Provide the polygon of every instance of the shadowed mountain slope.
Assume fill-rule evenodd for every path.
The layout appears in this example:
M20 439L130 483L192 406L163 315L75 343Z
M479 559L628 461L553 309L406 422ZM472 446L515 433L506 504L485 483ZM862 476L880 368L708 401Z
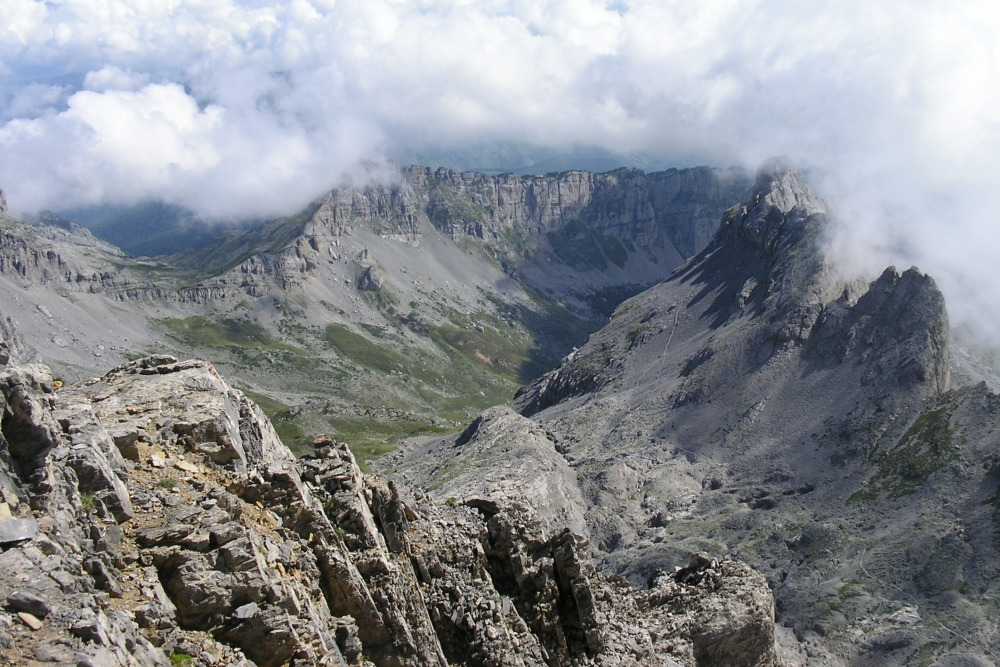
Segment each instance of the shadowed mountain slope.
M520 385L538 377L596 328L623 298L660 279L710 237L723 210L737 200L746 178L742 172L703 168L647 174L631 169L602 174L570 172L543 177L489 176L415 167L389 167L371 181L331 191L302 211L251 230L235 230L205 248L158 259L131 259L74 224L50 219L32 227L3 215L3 237L0 241L0 304L38 355L68 379L84 378L104 366L155 351L210 358L267 406L284 438L301 451L308 451L311 434L332 431L350 442L363 460L392 448L397 439L414 433L452 431L486 407L508 400Z
M871 283L839 284L821 249L828 214L792 167L775 160L763 166L740 204L727 212L714 242L662 283L620 305L609 322L557 368L520 392L512 404L522 420L505 419L523 433L544 433L528 456L561 459L561 465L533 466L529 488L548 488L546 469L581 500L573 506L549 504L546 494L534 495L545 518L585 525L604 566L640 580L654 569L678 564L690 553L737 554L765 574L775 592L778 620L792 631L813 664L932 664L937 659L994 661L1000 639L996 630L997 526L998 397L982 385L950 388L948 321L943 298L932 279L916 270L887 270ZM397 470L415 484L440 494L498 491L495 479L482 471L503 470L505 433L481 428L464 442L425 442L396 458ZM502 492L515 496L520 474L513 470ZM439 470L444 460L461 473L448 479ZM476 460L476 467L462 466L466 452Z

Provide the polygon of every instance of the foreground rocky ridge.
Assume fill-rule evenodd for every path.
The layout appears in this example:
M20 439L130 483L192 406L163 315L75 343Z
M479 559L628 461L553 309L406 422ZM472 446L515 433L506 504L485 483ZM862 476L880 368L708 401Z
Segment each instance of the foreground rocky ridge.
M932 279L913 268L902 272L890 267L873 282L841 284L821 251L826 210L792 167L779 161L766 164L740 204L727 212L716 240L663 283L621 304L609 323L553 370L518 394L502 423L495 410L468 437L418 443L387 463L419 487L444 493L508 495L522 483L533 489L564 483L582 503L570 509L537 492L542 517L571 512L591 541L602 567L637 580L686 553L736 554L764 574L775 592L778 623L792 631L812 664L993 664L1000 652L995 591L1000 562L996 537L1000 399L983 384L951 387L948 321L943 297ZM507 470L510 434L540 433L527 457L546 462L510 476L501 488L483 470Z
M384 479L361 475L348 448L330 439L317 439L315 456L294 460L258 407L223 380L207 362L148 356L80 385L59 388L44 366L9 366L0 370L4 415L0 445L0 654L5 664L166 665L188 658L205 665L359 664L390 665L772 665L775 659L772 597L762 577L736 561L701 559L674 575L658 575L648 591L634 592L624 581L599 575L590 562L586 541L566 529L546 534L528 508L472 499L453 507L431 504L425 497L407 505Z

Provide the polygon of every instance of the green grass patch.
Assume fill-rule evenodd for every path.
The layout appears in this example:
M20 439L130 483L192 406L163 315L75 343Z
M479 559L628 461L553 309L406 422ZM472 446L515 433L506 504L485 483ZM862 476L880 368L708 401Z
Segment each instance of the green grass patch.
M451 427L419 420L402 418L396 419L378 420L363 416L350 415L332 418L331 423L334 436L349 445L361 468L366 472L370 471L369 463L394 450L403 439L420 435L441 434L457 430Z
M447 325L431 328L430 336L441 348L458 354L466 361L513 381L522 380L521 373L530 359L528 346L506 339L490 329L482 327L482 331L461 328Z
M181 319L171 318L160 320L160 324L182 342L192 346L215 347L223 347L234 345L246 347L259 346L274 346L277 342L259 325L248 320L225 318L214 320L200 316L196 316Z
M313 375L324 366L322 361L306 350L278 339L258 324L244 319L223 318L216 320L201 316L163 319L157 322L169 335L186 348L185 353L198 355L206 348L224 351L232 364L247 369L271 368L277 375L287 370L294 370ZM334 369L324 369L332 377L335 373ZM218 360L219 355L213 354L214 360Z
M312 443L313 437L302 429L298 422L299 415L298 410L266 395L246 390L242 391L261 408L270 420L276 433L284 444L297 456L313 453Z
M287 410L289 406L269 396L246 389L242 389L243 393L261 408L269 418L283 410Z
M372 336L378 338L385 338L387 334L387 329L383 326L373 325L364 323L360 323L359 326Z
M921 412L897 443L885 451L873 453L870 457L877 470L865 487L847 498L849 503L866 502L874 500L884 492L889 499L897 499L914 493L934 474L959 458L958 443L950 423L952 405L948 402L941 401Z
M294 407L276 412L270 419L275 431L283 443L297 456L313 453L313 435L303 431L298 422L299 413Z
M96 502L94 496L90 493L85 492L80 494L80 499L81 505L85 510L90 511L96 511Z
M174 652L170 656L170 663L175 667L192 667L196 664L194 659L190 654Z
M363 298L378 310L391 314L396 313L396 308L399 304L398 298L389 290L386 285L376 290L363 290L359 292L362 298Z
M331 324L326 327L323 336L324 340L342 356L347 358L362 366L381 373L388 373L402 370L406 365L406 359L401 355L393 350L389 349L383 344L378 344L340 324Z

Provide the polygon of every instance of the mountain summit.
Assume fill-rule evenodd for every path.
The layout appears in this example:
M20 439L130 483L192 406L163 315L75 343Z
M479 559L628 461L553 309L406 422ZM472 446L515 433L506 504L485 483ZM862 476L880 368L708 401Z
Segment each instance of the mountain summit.
M995 552L993 515L997 482L992 466L1000 439L994 420L983 418L1000 400L983 386L950 389L948 321L944 300L933 280L913 267L901 273L891 266L870 283L840 283L822 251L829 215L795 169L779 159L765 164L739 204L726 212L715 240L660 284L621 304L608 323L553 371L519 392L512 404L521 421L488 412L482 426L455 441L413 447L396 465L414 482L443 494L497 491L496 481L482 477L484 469L508 475L504 493L518 489L520 472L502 464L509 449L502 422L521 433L543 433L544 438L514 438L536 449L518 458L539 460L523 483L541 490L554 475L580 502L543 507L552 494L537 493L533 499L553 525L570 519L585 527L605 567L640 580L656 569L673 566L692 552L738 555L763 573L776 593L777 619L800 641L787 641L788 651L808 650L810 663L897 664L940 653L939 641L973 660L992 655L998 641L989 599L997 559L981 562L974 554ZM968 641L958 643L950 632L960 625Z

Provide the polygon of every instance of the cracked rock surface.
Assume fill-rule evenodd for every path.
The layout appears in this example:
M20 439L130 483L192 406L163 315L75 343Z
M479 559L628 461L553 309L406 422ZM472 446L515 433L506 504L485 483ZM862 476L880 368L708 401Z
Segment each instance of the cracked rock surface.
M568 529L545 529L533 509L515 502L478 501L437 505L421 494L407 504L389 481L362 474L345 444L319 437L313 455L296 461L258 407L220 377L210 363L154 356L126 364L97 379L57 390L45 366L5 367L0 373L3 413L0 463L0 658L5 664L166 665L187 659L203 665L553 665L774 664L773 603L764 580L732 561L704 561L697 577L661 576L648 591L636 592L624 580L599 574L591 563L586 539Z

